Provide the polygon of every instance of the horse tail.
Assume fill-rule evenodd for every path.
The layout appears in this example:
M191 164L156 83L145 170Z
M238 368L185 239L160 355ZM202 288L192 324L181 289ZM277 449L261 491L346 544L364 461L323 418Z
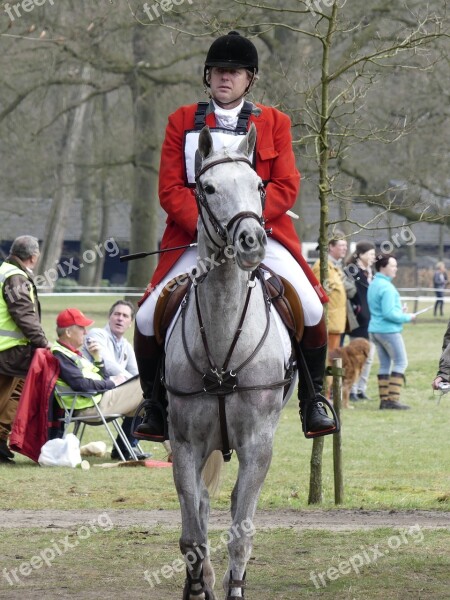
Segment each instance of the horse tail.
M222 467L224 462L222 452L218 450L214 450L209 456L202 471L202 478L211 496L214 496L220 488Z

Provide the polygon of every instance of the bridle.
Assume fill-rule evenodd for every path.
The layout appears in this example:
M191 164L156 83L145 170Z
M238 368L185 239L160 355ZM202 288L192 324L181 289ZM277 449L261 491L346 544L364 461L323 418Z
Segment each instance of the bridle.
M200 308L198 293L198 286L202 284L208 272L193 281L181 305L182 333L182 342L185 355L193 370L201 376L203 383L202 388L191 391L175 389L168 383L163 375L162 382L166 389L173 394L183 397L205 394L217 396L219 403L219 419L222 438L222 453L225 461L229 461L232 453L228 438L227 423L225 407L225 397L235 392L275 389L284 387L290 383L293 376L292 372L283 380L246 386L239 384L238 375L257 355L266 341L270 326L270 308L271 302L264 284L262 288L264 299L266 324L258 343L246 359L238 366L233 369L229 369L229 363L242 331L250 300L251 293L256 284L255 279L264 279L259 267L250 274L247 284L248 289L238 325L225 359L221 366L216 364L211 353ZM199 214L207 236L221 253L228 244L234 245L238 227L235 228L233 236L229 235L235 225L239 225L242 220L249 218L254 219L264 228L264 218L253 211L243 211L233 216L226 225L222 225L216 217L208 203L205 191L200 181L200 177L211 168L220 164L232 162L242 162L253 168L251 162L245 157L234 158L227 156L208 163L200 169L195 178L197 186L195 195ZM190 352L186 332L186 314L192 288L194 293L197 317L204 350L210 367L205 371L197 366ZM208 229L203 211L207 214L209 221L222 244L217 243ZM260 193L262 213L265 206L265 190L261 182Z
M200 177L211 168L220 164L232 162L242 162L248 165L253 169L252 163L246 158L233 158L228 156L210 162L200 169L195 178L196 184L196 188L195 195L199 214L209 240L218 248L235 244L235 238L238 227L235 227L233 237L229 236L233 226L240 224L243 219L250 218L255 219L264 229L264 218L256 213L251 211L242 211L233 216L225 226L221 224L212 211L210 206L207 200L205 191L200 181ZM216 242L211 234L205 221L203 211L207 213L209 221L215 232L223 242L223 245ZM261 207L263 212L265 206L265 198L266 194L262 182L260 188Z

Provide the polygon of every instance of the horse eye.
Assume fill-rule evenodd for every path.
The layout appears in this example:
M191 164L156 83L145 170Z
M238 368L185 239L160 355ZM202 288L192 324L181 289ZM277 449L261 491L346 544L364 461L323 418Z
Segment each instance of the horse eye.
M210 194L211 194L215 193L215 189L213 185L207 184L204 188L205 193Z

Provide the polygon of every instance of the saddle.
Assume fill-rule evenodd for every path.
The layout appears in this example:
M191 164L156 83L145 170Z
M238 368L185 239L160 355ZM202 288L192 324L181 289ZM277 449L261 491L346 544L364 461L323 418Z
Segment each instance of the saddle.
M299 297L295 289L289 281L271 271L266 267L262 267L271 273L271 277L264 281L269 297L287 329L290 335L298 342L302 339L305 325L303 308Z
M304 314L300 299L294 287L284 278L279 276L262 264L262 270L271 274L267 280L263 275L261 280L265 286L269 298L280 316L290 335L298 342L302 339L304 328ZM154 317L154 330L157 343L163 345L167 331L184 297L190 288L192 283L188 276L173 278L165 287L166 292L158 297Z
M156 340L159 345L163 345L167 331L184 297L193 283L186 274L185 276L179 276L169 281L165 288L165 292L159 296L156 304L154 316L154 331Z

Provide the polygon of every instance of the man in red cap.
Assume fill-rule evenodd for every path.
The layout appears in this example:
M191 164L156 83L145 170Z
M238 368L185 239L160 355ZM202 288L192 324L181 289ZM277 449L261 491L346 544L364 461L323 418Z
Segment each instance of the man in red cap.
M58 340L53 344L51 350L60 363L60 374L56 385L60 390L67 386L75 392L86 392L99 391L94 397L77 397L74 414L78 416L89 416L98 414L93 403L98 404L104 415L119 413L129 416L133 416L142 399L142 391L138 378L126 380L125 376L120 374L105 378L105 366L101 356L98 342L92 342L89 346L89 352L94 359L93 364L81 354L80 349L83 345L86 334L86 328L95 322L88 318L79 310L75 308L68 308L59 313L56 319ZM56 399L61 406L72 406L73 396L66 396L62 397L55 391Z

